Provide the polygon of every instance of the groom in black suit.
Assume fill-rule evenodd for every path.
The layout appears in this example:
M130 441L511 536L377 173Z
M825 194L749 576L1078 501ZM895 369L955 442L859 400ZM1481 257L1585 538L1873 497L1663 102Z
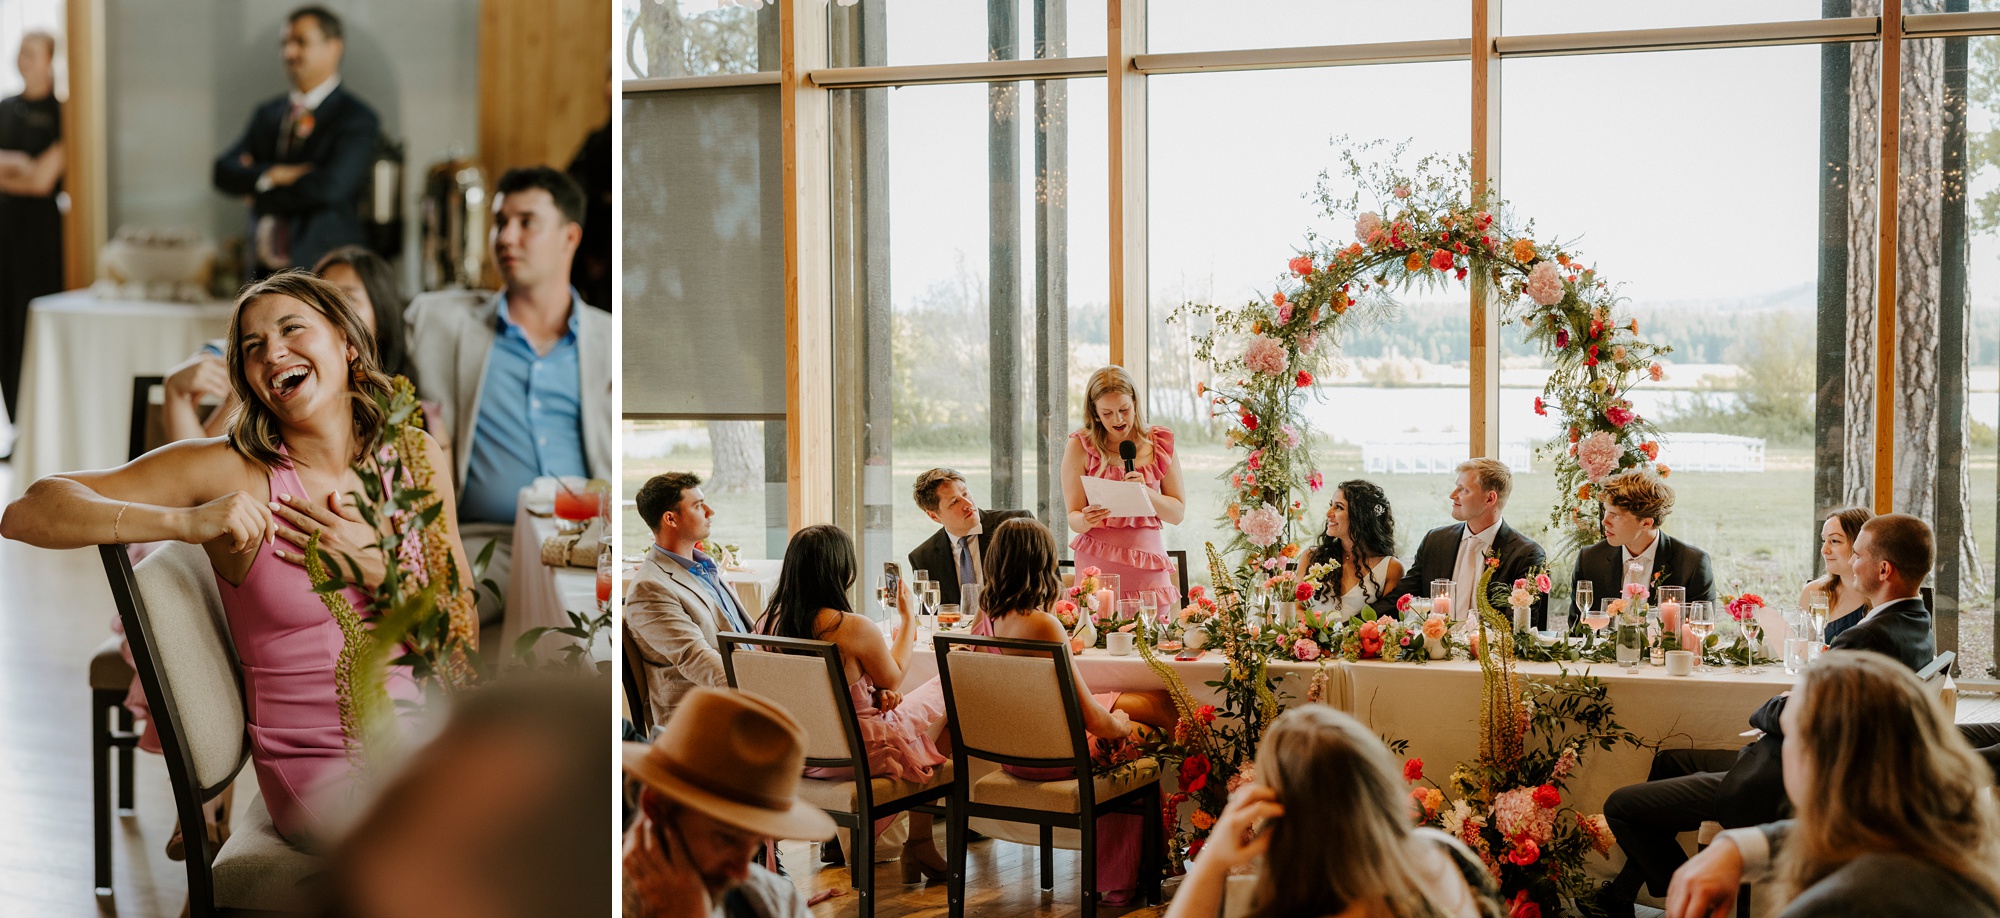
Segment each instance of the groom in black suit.
M321 6L306 6L291 12L281 44L291 92L257 107L243 135L214 161L212 182L219 192L250 197L253 222L253 255L258 275L296 266L312 267L322 255L340 246L367 242L358 208L365 188L379 133L377 113L342 86L338 70L344 47L341 19Z
M1452 517L1460 522L1434 529L1425 535L1401 582L1371 605L1380 614L1396 616L1395 605L1404 594L1428 597L1432 580L1453 579L1453 617L1461 617L1468 609L1480 573L1490 552L1500 563L1492 579L1489 600L1505 606L1504 596L1515 580L1525 577L1545 561L1545 552L1537 543L1509 527L1500 516L1511 490L1511 472L1504 463L1492 458L1477 458L1461 463L1457 468L1458 477L1450 496ZM1532 614L1536 627L1541 627L1546 614L1545 599L1537 601Z
M1784 815L1787 805L1781 758L1783 738L1779 722L1789 692L1772 699L1750 717L1750 724L1764 734L1739 752L1723 750L1669 750L1656 757L1649 782L1618 789L1605 800L1605 817L1628 861L1618 877L1601 892L1598 904L1610 915L1629 916L1642 881L1657 895L1665 896L1671 876L1688 858L1675 836L1696 829L1705 820L1715 820L1728 829L1768 823ZM1856 584L1872 605L1861 623L1838 635L1830 649L1880 652L1918 671L1935 657L1931 617L1919 593L1934 561L1935 545L1931 529L1914 515L1890 514L1873 517L1862 529L1852 548Z
M1717 601L1710 559L1703 550L1657 531L1673 508L1674 491L1654 474L1635 469L1612 476L1602 483L1600 499L1604 506L1603 526L1605 539L1580 551L1575 566L1575 580L1592 582L1597 603L1618 597L1632 565L1640 565L1640 579L1651 591L1661 586L1685 587L1687 601ZM1572 622L1579 621L1585 610L1573 607Z
M972 498L962 475L951 469L939 468L924 472L918 477L914 489L915 502L933 520L943 527L909 554L912 570L926 570L939 585L940 603L960 603L962 574L968 574L976 581L983 577L983 557L991 533L1004 521L1018 517L1033 518L1026 510L980 510Z

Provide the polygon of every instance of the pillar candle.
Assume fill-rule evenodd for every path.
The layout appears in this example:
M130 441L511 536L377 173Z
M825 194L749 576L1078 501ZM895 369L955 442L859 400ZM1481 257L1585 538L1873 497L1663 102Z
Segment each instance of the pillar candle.
M1105 621L1114 620L1117 612L1116 595L1112 590L1105 588L1097 591L1097 608L1100 615Z
M1448 595L1436 597L1433 602L1432 613L1442 615L1449 621L1452 617L1451 615L1452 603L1451 599Z

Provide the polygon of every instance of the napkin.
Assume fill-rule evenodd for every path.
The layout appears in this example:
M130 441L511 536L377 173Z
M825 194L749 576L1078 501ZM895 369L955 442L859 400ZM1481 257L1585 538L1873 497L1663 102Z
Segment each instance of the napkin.
M593 569L597 566L600 538L605 534L602 518L592 520L581 533L553 535L544 540L541 547L541 560L545 565L559 567L565 566Z

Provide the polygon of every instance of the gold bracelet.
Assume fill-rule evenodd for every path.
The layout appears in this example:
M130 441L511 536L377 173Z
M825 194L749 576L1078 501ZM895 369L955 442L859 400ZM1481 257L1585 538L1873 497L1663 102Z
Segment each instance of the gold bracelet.
M117 516L114 520L113 542L116 544L124 544L119 537L119 530L123 515L130 505L129 501L121 503L121 508Z

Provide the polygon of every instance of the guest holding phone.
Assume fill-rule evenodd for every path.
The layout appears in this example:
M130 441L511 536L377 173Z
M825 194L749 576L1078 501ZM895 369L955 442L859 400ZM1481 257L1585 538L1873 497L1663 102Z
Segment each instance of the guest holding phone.
M1165 606L1179 603L1179 592L1161 529L1163 524L1179 524L1185 516L1182 470L1175 455L1173 433L1164 426L1145 427L1136 386L1126 371L1114 364L1093 372L1086 387L1084 427L1070 435L1063 460L1062 480L1070 530L1076 534L1070 545L1077 569L1092 567L1120 577L1121 593L1131 595L1150 590L1165 596ZM1108 508L1088 503L1083 483L1085 476L1140 483L1145 486L1156 516L1112 517Z

